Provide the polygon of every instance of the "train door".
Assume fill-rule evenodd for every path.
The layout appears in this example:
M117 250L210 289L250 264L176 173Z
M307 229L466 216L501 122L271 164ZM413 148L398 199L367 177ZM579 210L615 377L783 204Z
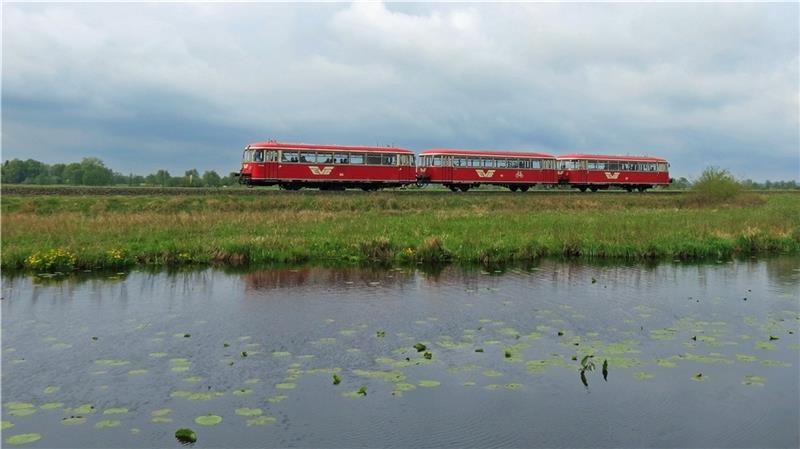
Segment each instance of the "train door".
M453 156L442 156L442 176L443 182L449 183L453 181Z
M587 160L575 160L574 163L574 167L570 176L570 182L574 184L584 184L588 183L588 164Z
M265 163L266 169L265 178L270 179L277 179L278 175L277 170L277 162L279 159L279 155L277 150L265 150Z

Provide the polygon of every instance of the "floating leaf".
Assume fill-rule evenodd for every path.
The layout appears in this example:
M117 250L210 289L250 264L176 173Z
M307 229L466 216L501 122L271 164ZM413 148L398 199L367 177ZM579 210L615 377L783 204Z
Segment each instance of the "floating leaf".
M47 386L43 391L44 394L51 394L55 393L59 391L61 387L59 386Z
M425 352L423 355L424 358L428 360L431 360L432 358L432 353L430 352Z
M269 416L260 416L255 418L249 419L245 422L247 426L263 426L274 423L277 420L273 417Z
M753 356L747 355L737 354L736 356L737 360L741 361L742 362L753 362L757 360L757 358Z
M196 433L192 430L188 428L179 428L175 433L175 438L180 442L185 444L194 443L197 441L197 437Z
M479 353L483 353L484 351L484 349L482 348L476 348L474 352Z
M504 385L504 388L510 390L516 390L522 387L522 384L516 383L508 383Z
M272 356L275 357L287 357L291 356L291 353L290 352L282 351L274 351L276 352L272 352Z
M763 387L764 385L765 378L755 375L746 375L744 381L741 383L748 386L758 386Z
M419 386L429 388L436 387L440 385L440 382L435 380L420 380L418 383Z
M641 371L640 371L633 373L633 375L634 379L639 380L648 380L653 378L654 376L653 374Z
M216 425L222 422L222 417L217 415L203 415L195 418L195 422L200 425L207 426L211 426Z
M186 382L193 383L197 383L203 380L203 378L199 376L192 376L182 379Z
M4 441L7 443L13 445L18 445L25 444L37 441L42 438L40 434L36 433L29 433L25 434L20 434L9 437Z
M129 364L130 362L125 360L113 359L100 359L95 361L96 364L106 366L121 366Z
M231 392L236 396L244 396L252 394L252 389L238 389Z
M460 383L462 384L460 385L465 386L475 386L476 384L476 382L472 381L465 381Z
M152 352L154 353L150 353L149 356L155 358L162 358L168 355L167 353L163 352Z
M11 409L6 413L10 416L21 417L30 415L35 413L38 410L35 408L20 408L18 409Z
M333 385L337 385L341 382L341 378L336 374L334 372L333 377Z
M111 428L120 426L121 422L122 421L116 420L101 420L96 423L94 427L99 429L106 428Z
M426 350L427 348L428 347L424 344L420 343L416 343L413 347L418 351L416 352L422 352Z
M406 391L410 391L416 389L416 386L412 384L406 383L398 383L394 385L394 390L403 392Z
M169 415L172 411L172 409L168 408L162 408L151 412L151 415L155 417L163 417Z
M149 371L146 369L137 369L133 370L129 370L128 374L133 376L146 374Z
M128 413L128 409L123 407L120 407L116 408L109 408L103 411L103 414L106 415L119 414L123 414Z
M385 331L377 331L376 335L378 336L376 337L385 337Z
M275 384L275 388L285 390L293 389L297 387L295 383L286 382L288 383L280 383L276 385Z
M366 396L367 394L367 388L366 386L362 386L355 392L359 395Z
M498 371L491 369L487 369L482 372L483 375L489 377L497 377L502 376L502 373Z
M263 410L259 408L254 408L242 407L244 408L239 408L235 409L235 414L239 416L259 416L263 414Z
M277 395L267 399L268 402L275 404L275 403L279 403L288 398L288 396L282 395Z
M256 384L260 382L260 379L256 378L252 378L248 379L243 383L251 385Z
M0 421L0 429L4 430L10 428L14 426L14 424L9 421L3 420L4 421Z
M692 376L692 378L693 380L698 381L704 381L708 378L702 373L697 373Z

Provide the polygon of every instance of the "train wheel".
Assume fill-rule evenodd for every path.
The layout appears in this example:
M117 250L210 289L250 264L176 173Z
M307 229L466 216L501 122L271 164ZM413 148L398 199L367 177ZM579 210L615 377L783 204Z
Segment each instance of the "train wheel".
M640 192L645 192L646 188L645 186L638 186L637 189Z
M525 192L527 192L529 190L530 186L520 186L520 191Z
M448 185L449 189L453 192L457 192L458 190L458 186L454 185Z
M629 193L633 191L633 188L630 186L625 186L624 189Z
M590 189L592 192L596 192L598 191L598 187L594 186L590 187Z
M512 192L516 192L518 190L518 186L514 185L510 185L512 186L509 186L509 188Z
M459 187L462 192L467 192L469 189L469 185L461 185Z
M580 192L586 192L587 188L586 186L580 186L579 188Z

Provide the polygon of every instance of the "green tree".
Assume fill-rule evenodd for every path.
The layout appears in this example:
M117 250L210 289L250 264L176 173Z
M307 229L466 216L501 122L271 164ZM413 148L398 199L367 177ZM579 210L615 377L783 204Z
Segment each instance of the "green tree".
M221 185L221 179L219 175L215 171L211 170L212 171L205 171L202 176L203 182L206 186L213 187L217 187Z
M112 170L106 167L100 159L92 157L85 157L80 164L83 172L82 181L82 185L89 185L93 186L108 185L112 184L113 178L113 174Z
M202 179L199 173L196 169L191 169L186 171L185 170L184 179L184 185L192 187L202 187Z

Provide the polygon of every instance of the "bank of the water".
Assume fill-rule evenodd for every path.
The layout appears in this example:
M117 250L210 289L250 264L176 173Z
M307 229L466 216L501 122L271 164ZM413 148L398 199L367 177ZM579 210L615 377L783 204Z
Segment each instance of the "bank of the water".
M800 253L800 194L746 195L728 204L697 205L685 195L587 195L575 194L531 195L466 194L399 194L395 192L355 195L328 194L298 195L267 191L263 196L225 196L167 197L155 195L118 197L6 196L2 198L2 268L43 271L208 264L232 265L299 262L412 264L423 263L518 263L549 257L640 260L655 259L716 259L740 256Z

